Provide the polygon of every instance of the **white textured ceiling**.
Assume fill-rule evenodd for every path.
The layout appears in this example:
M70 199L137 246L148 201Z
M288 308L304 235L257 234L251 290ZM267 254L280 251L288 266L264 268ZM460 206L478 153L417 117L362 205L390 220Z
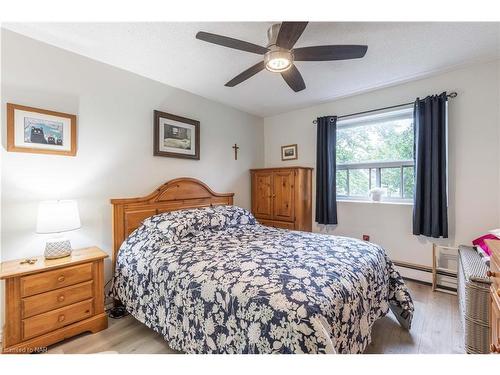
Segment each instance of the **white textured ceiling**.
M233 37L266 46L266 32L271 22L168 23L5 23L3 27L33 38L124 69L260 116L268 116L302 107L428 75L464 64L500 58L500 23L337 23L311 22L295 46L299 47L329 44L365 44L369 46L365 58L347 61L319 62L296 62L304 78L307 87L303 92L295 93L288 87L279 74L263 71L234 88L228 88L223 85L236 75L259 61L260 56L207 43L195 39L196 32L201 30Z

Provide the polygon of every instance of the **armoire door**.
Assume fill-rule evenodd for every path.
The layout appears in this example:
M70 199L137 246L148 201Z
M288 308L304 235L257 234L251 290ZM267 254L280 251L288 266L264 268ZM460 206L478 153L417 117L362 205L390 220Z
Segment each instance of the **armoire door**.
M273 206L273 217L275 220L290 221L294 221L294 170L280 170L273 173L273 195L274 199Z
M252 209L254 216L261 218L268 219L272 219L273 215L273 194L272 190L273 186L273 173L269 171L258 171L253 174L253 185L252 198Z

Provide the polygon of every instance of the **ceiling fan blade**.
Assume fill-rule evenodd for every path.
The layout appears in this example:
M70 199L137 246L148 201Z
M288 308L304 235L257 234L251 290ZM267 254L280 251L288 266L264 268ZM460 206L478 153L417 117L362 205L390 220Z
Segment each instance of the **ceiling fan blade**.
M324 46L315 46L299 48L293 50L294 58L295 61L321 61L342 60L360 58L364 57L369 46L361 45L326 45Z
M286 82L290 87L293 91L298 92L305 89L306 88L305 83L299 71L295 66L296 65L292 65L289 69L281 73L282 76Z
M302 34L308 23L309 22L282 22L277 38L276 43L279 47L287 49L292 49L295 44L299 38Z
M244 41L220 35L200 31L196 34L196 38L203 41L227 47L248 52L255 53L261 55L265 54L269 50L267 48L251 43Z
M263 60L238 75L225 84L226 87L233 87L246 80L253 76L265 68L265 64Z

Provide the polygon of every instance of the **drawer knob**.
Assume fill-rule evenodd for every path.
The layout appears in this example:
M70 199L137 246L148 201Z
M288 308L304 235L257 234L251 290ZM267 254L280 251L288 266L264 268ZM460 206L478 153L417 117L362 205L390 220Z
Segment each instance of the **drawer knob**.
M65 300L65 296L64 295L60 295L59 297L58 295L58 300L59 302L63 302Z
M57 282L63 282L65 279L64 275L60 275L62 276L59 276L57 280L59 281Z
M63 322L65 320L65 316L64 315L60 315L58 318L59 323L60 322Z
M491 271L487 271L487 276L490 277L496 277L496 273Z

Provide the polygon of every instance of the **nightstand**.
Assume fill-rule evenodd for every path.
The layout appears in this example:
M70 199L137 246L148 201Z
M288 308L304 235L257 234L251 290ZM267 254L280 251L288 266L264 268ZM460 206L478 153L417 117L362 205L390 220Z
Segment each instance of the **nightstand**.
M22 260L18 260L2 262L0 266L0 279L5 281L5 323L2 344L4 353L20 353L43 352L48 346L86 331L94 333L107 328L107 317L104 311L104 259L109 256L96 246L82 249L74 250L69 257L47 260L42 256L34 258L35 264L21 264Z

